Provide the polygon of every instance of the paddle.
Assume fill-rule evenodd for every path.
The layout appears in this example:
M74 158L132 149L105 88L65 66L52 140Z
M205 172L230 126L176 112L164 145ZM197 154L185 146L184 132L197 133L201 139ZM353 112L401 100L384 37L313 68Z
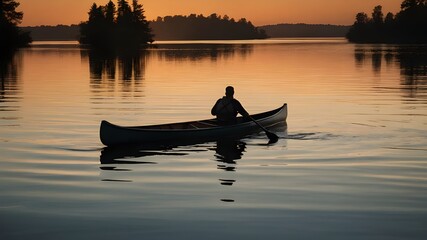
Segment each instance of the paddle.
M269 131L255 120L253 117L249 116L249 118L261 128L266 134L270 141L268 142L270 143L274 143L278 141L279 137L275 134Z

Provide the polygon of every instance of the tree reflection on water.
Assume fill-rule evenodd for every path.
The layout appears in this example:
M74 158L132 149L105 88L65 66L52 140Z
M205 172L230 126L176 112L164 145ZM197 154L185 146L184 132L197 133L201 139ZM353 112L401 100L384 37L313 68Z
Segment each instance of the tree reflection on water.
M162 44L156 49L155 53L160 60L175 61L189 60L190 61L199 61L203 60L208 59L215 62L219 59L226 59L231 58L237 55L244 57L253 53L253 45L247 44Z
M18 110L19 106L12 103L17 103L20 97L18 97L21 89L19 82L19 66L21 66L22 58L21 54L19 52L11 51L5 51L0 54L0 112L14 112ZM6 120L15 119L17 118L14 116L6 116L6 114L3 114L0 119ZM6 102L6 105L1 104Z
M364 66L370 58L372 64L372 68L375 73L379 74L382 68L383 61L385 61L387 67L394 64L398 65L400 69L401 81L401 89L410 97L419 97L421 92L424 93L427 88L427 46L423 45L383 45L376 44L372 45L356 45L354 56L356 65L359 68Z
M156 48L148 49L139 49L124 51L101 51L94 49L83 49L81 52L82 58L88 58L90 72L91 84L94 88L101 87L107 87L112 84L115 80L124 81L124 82L133 80L137 83L144 79L145 70L148 63L151 58L157 58L161 61L199 61L208 59L215 62L219 59L227 59L238 55L244 57L252 53L253 49L253 45L245 44L159 44Z

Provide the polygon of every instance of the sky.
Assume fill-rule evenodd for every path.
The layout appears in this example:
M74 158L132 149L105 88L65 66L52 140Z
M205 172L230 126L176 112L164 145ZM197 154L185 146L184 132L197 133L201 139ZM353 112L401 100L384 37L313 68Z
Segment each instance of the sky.
M158 16L177 15L202 14L206 16L215 13L222 16L227 15L231 18L239 19L244 18L250 21L256 26L272 24L288 23L327 24L346 25L350 25L354 23L355 15L360 12L371 13L373 8L378 5L382 5L384 14L389 12L396 13L400 11L401 0L287 0L138 0L144 7L146 16L148 20L155 20ZM94 2L101 6L107 4L109 0L16 0L21 4L17 10L24 12L24 17L21 26L56 25L61 24L67 25L77 24L88 19L87 13ZM115 4L117 0L112 0Z

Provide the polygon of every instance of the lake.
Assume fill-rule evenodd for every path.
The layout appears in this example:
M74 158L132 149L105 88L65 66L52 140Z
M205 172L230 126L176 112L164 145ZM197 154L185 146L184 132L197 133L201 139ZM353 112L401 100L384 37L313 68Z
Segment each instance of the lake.
M158 42L156 48L134 52L106 53L82 49L74 42L34 42L32 47L1 58L0 75L0 239L313 239L427 239L427 45L410 45L352 44L337 38L275 39L244 41L202 41ZM265 112L287 103L289 111L287 126L273 130L281 139L272 145L262 132L241 139L172 146L107 148L99 141L99 126L102 119L123 126L145 125L211 118L210 109L228 85L234 86L237 97L249 113Z

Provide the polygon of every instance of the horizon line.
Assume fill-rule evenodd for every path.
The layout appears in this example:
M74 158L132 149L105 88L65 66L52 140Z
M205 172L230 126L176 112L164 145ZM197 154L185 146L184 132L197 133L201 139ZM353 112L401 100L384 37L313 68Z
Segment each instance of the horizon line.
M257 25L259 26L253 25L256 27L270 26L286 24L293 25L313 25L340 26L344 26L346 27L354 25L352 24L347 25L343 24L339 24L323 23L301 23L303 22L296 23L282 22L284 23L267 24L261 25ZM67 26L79 26L82 22L81 23L75 24L64 24L48 25L40 24L42 25L30 25L22 26L18 25L18 27L48 27ZM154 20L151 20L148 22L152 21L156 21Z

